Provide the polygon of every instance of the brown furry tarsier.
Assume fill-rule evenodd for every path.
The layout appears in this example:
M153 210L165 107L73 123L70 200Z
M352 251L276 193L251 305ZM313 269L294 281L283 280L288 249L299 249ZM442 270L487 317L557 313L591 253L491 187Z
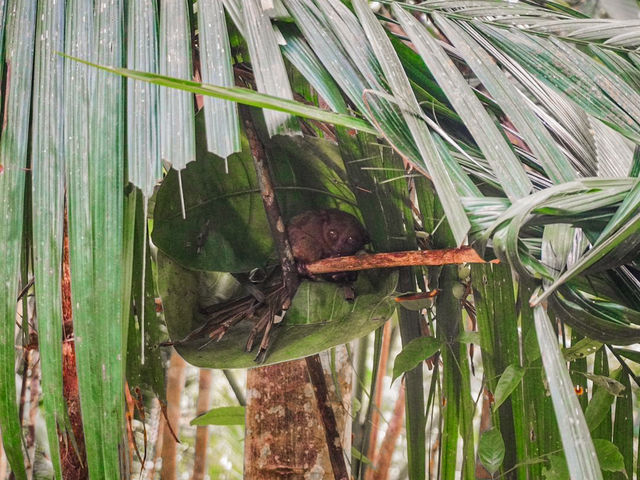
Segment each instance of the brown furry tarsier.
M313 278L306 270L306 265L324 258L346 256L353 255L364 247L370 240L367 232L356 217L346 212L336 209L323 209L306 211L292 218L288 223L287 232L294 256L302 275ZM336 282L346 283L355 281L358 272L340 272L322 276L323 279Z
M369 235L355 216L336 209L323 209L304 212L292 218L288 224L287 231L294 257L301 275L314 279L306 270L306 264L325 258L353 255L369 242ZM212 341L220 340L233 326L243 320L251 320L254 325L251 330L245 347L246 351L251 351L257 338L262 335L256 361L261 363L265 358L270 342L270 333L274 322L274 318L282 313L282 307L288 294L281 280L274 283L265 284L259 289L255 287L250 290L250 294L227 302L210 305L201 309L201 313L205 315L206 323L192 332L179 342L185 342L193 338L206 336L210 339L199 348L203 348ZM322 275L323 279L344 284L345 300L355 299L355 293L349 284L357 279L357 272L340 272Z

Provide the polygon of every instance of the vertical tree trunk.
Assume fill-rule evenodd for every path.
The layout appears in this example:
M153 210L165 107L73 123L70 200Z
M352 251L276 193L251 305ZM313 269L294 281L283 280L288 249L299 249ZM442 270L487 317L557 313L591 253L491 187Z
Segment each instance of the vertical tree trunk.
M196 430L196 434L194 454L194 465L191 480L203 480L205 476L207 463L207 449L209 432L208 425L198 426ZM212 376L211 370L207 369L201 369L199 373L199 391L196 409L197 416L204 413L210 409L210 404Z
M162 468L160 477L164 480L175 480L177 477L176 463L177 451L177 444L170 429L172 428L176 435L178 435L181 414L180 409L180 401L185 381L185 371L186 361L175 351L173 351L170 360L167 382L167 419L170 425L165 424L163 430Z
M247 399L245 439L245 480L300 479L306 478L325 479L334 479L325 438L325 431L318 409L312 384L310 382L305 359L275 365L251 369L247 376ZM345 346L335 349L335 381L330 364L330 355L328 351L321 354L325 377L338 427L343 451L348 454L351 446L351 423L350 419L352 380L352 369L348 360ZM339 392L335 391L338 384Z

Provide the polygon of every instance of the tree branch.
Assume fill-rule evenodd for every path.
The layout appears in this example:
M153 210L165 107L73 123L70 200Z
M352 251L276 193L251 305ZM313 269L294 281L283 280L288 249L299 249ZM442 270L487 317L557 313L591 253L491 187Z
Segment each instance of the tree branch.
M451 264L474 263L486 263L471 246L452 249L430 250L421 250L358 255L352 256L326 258L306 265L306 269L310 274L317 275L321 274L382 268L391 268L411 266L437 266Z

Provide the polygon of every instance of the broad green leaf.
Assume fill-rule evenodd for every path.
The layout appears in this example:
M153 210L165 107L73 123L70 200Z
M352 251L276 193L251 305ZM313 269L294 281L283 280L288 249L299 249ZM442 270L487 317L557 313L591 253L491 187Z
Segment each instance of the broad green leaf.
M496 387L494 394L494 403L493 408L495 412L502 404L520 384L525 372L525 371L522 367L515 365L509 365L501 375Z
M596 389L589 402L585 412L585 419L589 428L589 432L593 432L598 427L605 418L605 416L611 416L611 406L613 403L615 397L610 392L603 388Z
M495 428L491 428L481 434L478 445L478 456L482 464L491 475L495 474L500 468L504 459L505 453L505 444L499 430Z
M442 342L433 337L419 337L408 343L396 357L394 362L393 369L392 382L400 376L439 351L442 346Z
M194 426L213 425L244 425L245 421L245 406L227 406L214 408L194 418L190 421L190 425Z
M230 157L229 174L225 173L224 161L205 150L201 115L198 125L198 161L190 164L179 176L173 171L166 177L158 193L155 206L153 240L157 247L186 267L199 270L240 272L277 263L251 156L245 142L242 152ZM279 205L285 220L305 210L335 207L355 213L353 195L344 182L344 172L336 146L325 140L307 137L278 136L265 143L274 180ZM180 177L183 188L186 218L181 218Z
M345 301L342 286L321 281L304 281L300 286L283 320L272 331L272 341L264 364L272 364L310 355L364 336L387 321L395 308L393 296L397 281L397 273L387 271L379 273L372 272L360 273L355 284L356 300L352 302ZM169 334L180 354L192 364L206 368L246 368L255 366L255 352L246 352L245 347L253 322L245 320L232 327L220 341L212 341L208 338L195 338L186 342L179 342L204 321L200 308L242 294L240 284L229 275L212 272L201 272L185 269L160 252L158 256L160 293L162 297Z

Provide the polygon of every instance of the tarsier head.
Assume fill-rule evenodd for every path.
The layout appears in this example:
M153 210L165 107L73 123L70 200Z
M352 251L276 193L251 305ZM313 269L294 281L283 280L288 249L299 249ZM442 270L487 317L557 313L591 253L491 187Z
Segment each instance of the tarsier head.
M344 256L353 255L362 248L369 242L369 238L368 234L357 218L350 214L336 209L330 209L323 211L326 215L323 226L323 235L326 247L330 250L333 256Z

